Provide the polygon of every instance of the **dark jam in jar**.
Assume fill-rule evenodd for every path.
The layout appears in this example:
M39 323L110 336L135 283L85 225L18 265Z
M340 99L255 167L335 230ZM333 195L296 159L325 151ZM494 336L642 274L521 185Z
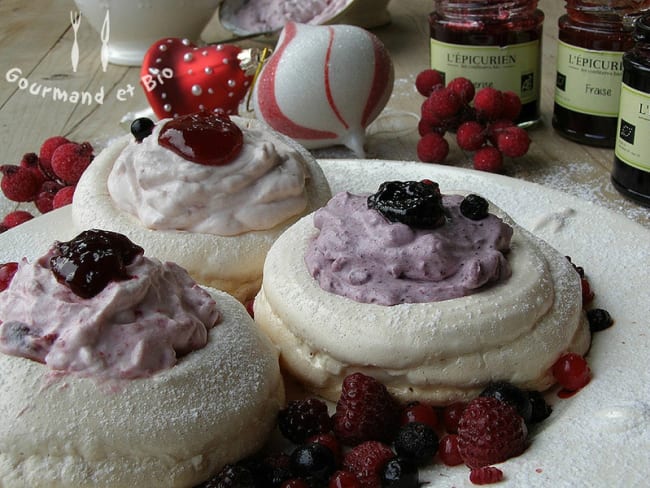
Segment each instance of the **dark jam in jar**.
M615 149L615 155L611 178L613 185L624 195L646 206L650 206L650 39L650 14L646 14L636 21L634 36L636 42L635 46L623 56L623 72Z
M615 141L622 71L622 56L634 45L633 32L634 21L641 10L648 8L650 1L626 0L589 0L567 0L567 13L559 18L556 83L552 124L559 134L575 142L600 147L614 147Z
M509 1L479 0L468 1L436 0L434 4L434 11L429 18L431 41L431 68L441 72L447 82L457 77L469 78L475 85L477 90L489 86L504 91L513 91L521 97L522 110L516 122L523 126L531 125L540 119L539 105L541 81L541 44L544 15L537 7L537 0L513 0Z

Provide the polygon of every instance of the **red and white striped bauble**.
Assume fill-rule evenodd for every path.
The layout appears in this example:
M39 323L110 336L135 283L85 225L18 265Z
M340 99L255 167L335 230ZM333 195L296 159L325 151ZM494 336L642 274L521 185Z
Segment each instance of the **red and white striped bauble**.
M256 116L278 131L296 140L308 148L318 148L344 144L362 158L365 154L364 147L366 129L384 108L392 92L394 80L394 68L388 52L377 36L359 27L347 25L314 26L289 22L281 32L276 49L263 68L255 84L253 102Z

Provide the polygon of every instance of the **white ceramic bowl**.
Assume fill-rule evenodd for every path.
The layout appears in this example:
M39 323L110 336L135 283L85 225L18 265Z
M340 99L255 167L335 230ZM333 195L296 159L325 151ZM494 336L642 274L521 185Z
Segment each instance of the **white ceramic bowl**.
M74 0L81 14L99 34L109 62L116 64L136 66L140 65L147 49L156 41L164 37L172 37L187 38L194 41L198 40L203 30L216 11L220 0ZM107 11L109 12L108 30L104 27Z
M384 25L390 22L390 16L387 9L389 0L339 0L340 6L308 20L301 19L300 11L310 2L301 3L304 0L286 0L285 5L296 4L293 18L289 18L285 20L292 20L297 22L317 25L330 24L345 24L356 25L367 29ZM224 28L238 36L247 36L255 33L268 32L273 29L262 27L255 28L238 19L236 13L243 7L250 9L257 5L262 17L267 17L269 0L223 0L219 10L219 21ZM279 32L281 27L274 29Z

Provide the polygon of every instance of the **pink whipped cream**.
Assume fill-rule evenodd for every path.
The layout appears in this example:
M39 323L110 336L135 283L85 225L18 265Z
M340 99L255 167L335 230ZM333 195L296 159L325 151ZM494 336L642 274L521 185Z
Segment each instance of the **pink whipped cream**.
M324 290L361 302L385 305L439 301L466 296L489 284L505 280L512 274L505 255L508 251L513 229L496 216L490 213L485 219L474 221L461 215L459 206L464 197L456 195L443 195L443 204L449 214L445 225L434 229L416 229L401 223L391 223L383 215L367 206L367 197L343 192L338 194L314 214L313 223L320 232L309 245L305 257L305 262L310 273Z
M0 293L0 352L41 362L60 373L74 373L106 379L116 378L129 379L146 377L175 365L179 357L206 346L209 330L221 319L216 304L211 296L191 279L185 270L173 263L165 263L139 255L126 269L131 279L110 282L100 293L89 299L81 298L56 280L49 267L50 251L32 264L22 259L8 289Z
M254 0L242 3L235 11L233 17L228 19L229 23L249 32L265 32L281 29L288 21L307 24L320 24L330 19L342 11L353 0L303 0L297 1L275 0Z

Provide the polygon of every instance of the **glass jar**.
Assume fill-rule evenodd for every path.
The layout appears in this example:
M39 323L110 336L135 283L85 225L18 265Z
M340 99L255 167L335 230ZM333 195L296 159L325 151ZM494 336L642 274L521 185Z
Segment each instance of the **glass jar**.
M636 45L623 56L623 70L614 156L614 161L611 178L613 185L623 194L645 205L650 207L650 136L650 66L650 14L645 14L636 21L634 35Z
M623 53L631 49L634 44L633 33L635 20L641 11L650 7L650 0L566 0L567 13L559 18L555 98L552 123L558 133L575 142L601 147L615 147L616 129L621 81Z
M429 17L430 31L430 66L442 74L447 82L457 77L466 77L474 83L477 90L489 86L504 91L509 90L518 94L522 102L522 110L517 121L522 126L530 125L540 119L539 105L541 82L541 45L544 14L537 7L537 0L514 0L506 1L484 0L434 0L434 10Z

